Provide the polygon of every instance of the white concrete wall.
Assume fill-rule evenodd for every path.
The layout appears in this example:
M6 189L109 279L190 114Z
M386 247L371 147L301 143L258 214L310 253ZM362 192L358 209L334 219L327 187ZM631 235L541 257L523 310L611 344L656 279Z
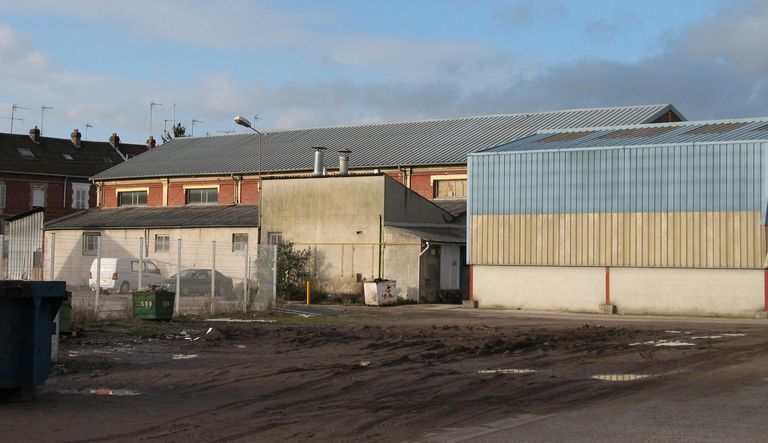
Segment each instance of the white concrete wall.
M44 262L44 279L66 280L69 288L87 287L89 269L92 262L96 257L92 255L83 255L82 242L84 232L100 232L102 237L102 257L139 257L139 238L146 234L148 248L145 258L154 262L166 278L177 272L177 240L182 238L182 268L206 268L211 266L212 248L212 241L216 241L216 270L233 278L236 285L245 275L245 255L243 251L232 251L232 233L248 233L249 245L255 245L258 238L258 228L251 227L233 228L222 228L148 229L145 233L143 229L78 230L50 230L45 232ZM170 236L169 251L155 252L154 239L157 234ZM51 266L51 250L55 251L53 275L51 275ZM50 244L55 237L55 248ZM252 248L248 255L255 255Z
M643 314L648 313L661 314L712 315L752 316L764 306L764 270L695 269L669 269L611 268L611 300L620 313Z
M460 245L441 245L440 270L440 290L447 290L460 289Z
M615 305L618 313L637 314L677 315L753 316L756 312L764 309L764 270L637 268L610 268L610 289L611 303ZM599 305L605 301L605 267L480 266L476 264L473 268L473 296L484 308L495 307L583 312L598 312Z
M473 299L478 300L481 308L500 307L536 310L555 310L589 312L598 312L599 304L604 301L604 268L569 267L483 266L475 265L473 269Z

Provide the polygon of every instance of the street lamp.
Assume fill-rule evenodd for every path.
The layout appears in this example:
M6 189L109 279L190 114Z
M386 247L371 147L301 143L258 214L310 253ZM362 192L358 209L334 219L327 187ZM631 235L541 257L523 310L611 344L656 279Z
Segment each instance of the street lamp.
M239 125L250 129L258 134L258 155L259 159L258 176L258 188L257 186L259 197L258 222L259 227L258 231L259 237L258 241L261 245L261 233L262 229L261 222L261 214L263 207L261 172L262 172L262 138L264 134L253 127L250 121L241 116L234 117L234 122Z
M239 125L250 129L258 134L259 165L258 176L258 186L260 201L261 199L261 186L262 156L262 138L264 134L256 129L251 125L250 121L245 118L241 116L237 116L234 118L234 122Z

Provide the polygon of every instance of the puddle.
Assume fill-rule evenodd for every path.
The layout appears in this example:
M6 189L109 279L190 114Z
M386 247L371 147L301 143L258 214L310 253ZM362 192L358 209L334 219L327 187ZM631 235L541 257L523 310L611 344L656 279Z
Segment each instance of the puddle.
M208 319L203 321L210 322L215 322L238 323L251 323L255 322L264 323L275 323L277 320L265 319L242 319L220 318L214 319Z
M590 378L597 380L615 382L623 382L639 380L655 376L656 375L644 374L601 374L597 375L594 375Z
M244 349L248 346L240 344L237 344L233 346L236 348L240 349Z
M695 345L692 343L687 342L672 340L666 340L662 339L657 341L648 341L642 342L630 343L629 346L635 346L646 345L660 347L672 347L691 346Z
M173 354L172 357L173 360L184 360L198 358L198 355L194 354Z
M718 339L724 337L721 335L711 335L707 336L693 336L689 337L693 340L702 339Z
M743 337L747 335L748 334L742 333L723 333L722 336L731 337Z
M689 331L669 330L666 330L665 332L667 333L676 334L690 334L693 332Z
M694 346L694 344L693 343L678 341L671 341L661 340L657 342L654 346L659 347L671 347L690 346Z
M509 368L501 368L497 369L486 369L478 370L477 373L482 374L524 374L535 373L538 371L533 369Z
M107 389L101 388L103 389L91 389L87 392L88 394L108 396L137 396L142 394L134 390L121 389Z
M361 367L366 367L370 365L372 363L369 361L362 361L357 364Z

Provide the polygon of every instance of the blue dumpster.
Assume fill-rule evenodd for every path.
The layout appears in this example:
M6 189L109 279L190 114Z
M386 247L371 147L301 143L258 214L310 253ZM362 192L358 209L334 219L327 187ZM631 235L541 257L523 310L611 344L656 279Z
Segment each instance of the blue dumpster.
M0 282L0 401L25 401L34 399L37 386L45 381L49 374L51 362L51 336L54 332L53 321L60 306L66 298L66 283L61 281L46 282L42 281L21 281L9 280Z

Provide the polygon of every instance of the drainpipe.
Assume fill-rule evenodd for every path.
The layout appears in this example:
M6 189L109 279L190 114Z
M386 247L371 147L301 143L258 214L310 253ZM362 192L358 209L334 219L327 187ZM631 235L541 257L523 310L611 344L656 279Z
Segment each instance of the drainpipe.
M67 190L67 186L68 176L66 176L64 177L63 196L63 208L66 209L66 202Z

